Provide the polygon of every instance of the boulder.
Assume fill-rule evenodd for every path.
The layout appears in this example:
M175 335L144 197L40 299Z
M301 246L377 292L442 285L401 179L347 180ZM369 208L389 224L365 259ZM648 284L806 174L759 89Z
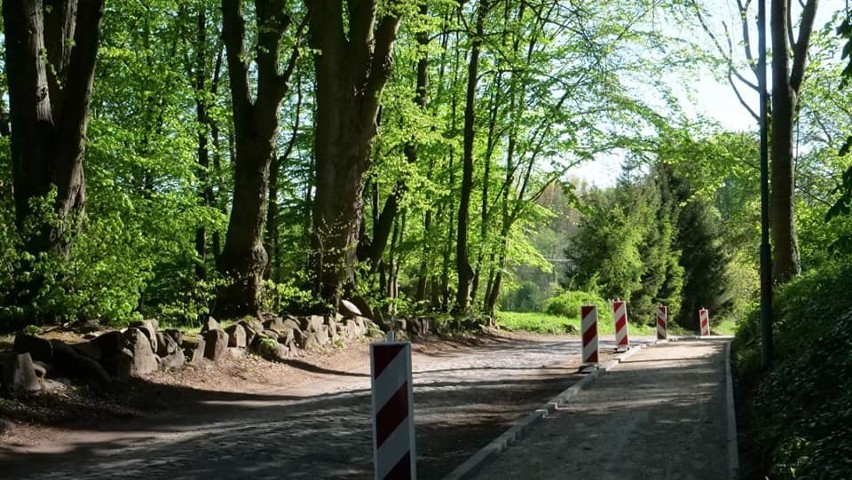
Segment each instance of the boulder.
M179 350L179 346L177 342L169 335L167 335L163 332L157 332L157 345L158 343L157 355L160 357L165 357L174 354Z
M168 329L164 331L164 335L171 337L174 341L176 345L180 346L183 342L183 335L181 331L176 329Z
M99 322L92 320L78 320L69 327L74 331L81 334L88 334L93 333L98 331L102 328Z
M230 358L235 359L243 358L245 356L246 352L247 351L243 348L237 347L229 347L227 350L227 354Z
M165 356L161 357L159 363L161 368L165 370L170 370L182 368L186 362L186 358L185 354L183 350L178 348L174 352L170 353Z
M91 341L83 342L71 345L71 346L78 354L83 355L96 361L100 361L103 357L102 349L100 344Z
M327 330L329 338L333 341L338 340L338 323L335 319L329 318L326 320L327 324Z
M292 317L294 318L288 318L284 320L283 325L285 328L289 328L294 330L299 329L301 329L300 323L296 317Z
M118 331L109 331L89 341L98 346L101 351L102 357L113 357L123 348L124 342L124 335Z
M359 317L363 315L360 309L352 302L348 300L341 299L338 306L338 310L344 317L349 318Z
M247 316L238 322L240 324L245 328L250 328L256 332L260 332L266 329L264 326L264 322L254 317Z
M229 338L228 334L224 331L219 329L207 331L203 336L205 344L204 356L213 361L219 361L226 355L228 346Z
M37 376L42 379L46 377L48 370L48 365L43 362L37 361L33 361L33 367Z
M262 358L272 361L285 361L290 352L290 348L279 343L267 342L260 341L258 344L257 351Z
M203 338L184 338L181 345L186 357L186 361L193 363L198 363L203 359L206 347L206 343Z
M54 353L54 368L70 378L76 378L95 382L99 384L106 384L110 382L111 378L102 365L97 361L87 356L79 354L76 350L69 345L57 340L51 340Z
M247 348L247 337L245 329L242 325L238 324L234 324L225 329L225 331L228 335L228 347L243 348Z
M208 315L202 320L202 324L200 333L203 334L213 330L219 330L220 327L217 321L212 316Z
M328 325L324 325L316 332L315 332L317 340L320 345L324 345L328 344L330 340L329 329Z
M156 371L158 367L157 358L146 335L140 329L134 328L130 328L124 333L125 347L117 354L116 371L116 375L120 378L138 377Z
M263 338L260 339L267 338L272 339L276 341L278 341L280 334L278 331L274 330L265 330L259 335Z
M143 332L149 340L151 347L154 352L158 351L157 335L156 337L157 329L155 323L151 320L142 320L140 321L134 321L129 324L129 328L136 328Z
M300 345L300 347L306 350L311 350L319 348L321 345L317 337L317 332L310 331L308 332L304 332L302 338L302 342Z
M15 338L13 348L14 352L18 354L29 353L32 360L41 361L47 363L53 363L53 348L51 342L48 340L21 332L19 332Z
M359 296L353 296L350 300L353 305L355 305L360 312L360 316L363 316L372 319L374 319L373 312L368 303L363 297Z
M318 315L313 315L309 316L300 318L300 329L306 332L310 331L315 332L320 330L325 322L325 317Z
M241 322L239 324L243 329L245 333L245 342L246 348L252 345L255 339L258 335L258 331L257 331L246 323Z
M361 336L361 328L354 319L346 319L343 324L346 330L348 338L356 338Z
M277 341L281 344L288 346L292 345L295 340L295 330L289 328L285 328L278 332Z
M32 358L29 353L21 353L14 356L9 364L5 366L4 378L4 388L11 394L27 393L39 391L42 387L34 368Z
M262 324L264 330L278 330L285 327L285 320L282 318L274 318L264 321Z

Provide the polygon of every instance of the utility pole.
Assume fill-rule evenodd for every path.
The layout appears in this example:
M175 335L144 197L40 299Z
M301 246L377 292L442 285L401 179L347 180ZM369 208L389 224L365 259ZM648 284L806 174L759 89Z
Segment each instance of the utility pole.
M758 14L759 58L758 62L760 109L760 180L761 202L761 233L760 256L760 315L762 346L761 356L763 368L768 367L771 362L773 349L772 330L772 296L773 296L771 247L769 237L769 169L768 146L768 102L766 61L767 57L766 38L766 0L758 0Z

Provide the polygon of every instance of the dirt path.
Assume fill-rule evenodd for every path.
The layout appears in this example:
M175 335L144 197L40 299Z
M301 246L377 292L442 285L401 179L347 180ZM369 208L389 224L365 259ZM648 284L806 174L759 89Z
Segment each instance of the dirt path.
M683 341L644 349L611 371L530 430L521 441L496 457L475 475L475 479L550 479L621 480L641 479L666 480L728 479L724 341Z
M0 478L33 479L56 479L167 478L171 479L304 478L369 478L372 470L369 377L367 349L349 355L349 364L320 368L306 364L311 380L285 389L241 393L215 392L176 415L57 433L56 438L35 447L9 445L0 447ZM415 346L415 417L418 447L418 472L421 479L439 479L508 427L512 422L577 381L580 343L578 337L526 336L497 337L477 347L441 344ZM602 351L611 351L612 343L602 342Z

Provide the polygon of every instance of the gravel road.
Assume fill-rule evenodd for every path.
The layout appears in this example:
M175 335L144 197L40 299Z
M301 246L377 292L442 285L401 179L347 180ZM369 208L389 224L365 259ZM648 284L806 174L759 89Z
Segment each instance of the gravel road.
M687 341L664 344L641 351L616 367L550 416L529 430L523 439L482 467L475 478L479 480L509 479L672 480L729 479L727 451L725 342L718 341Z
M218 393L180 414L101 427L96 430L62 431L52 440L36 447L4 446L0 449L0 478L52 480L59 479L167 478L171 479L306 478L370 478L372 470L369 376L369 361L366 352L349 365L343 365L334 370L323 369L314 380L293 388L262 393ZM415 415L419 479L440 479L513 423L579 379L580 338L568 336L499 336L479 347L414 346ZM602 340L601 353L613 351L613 343Z

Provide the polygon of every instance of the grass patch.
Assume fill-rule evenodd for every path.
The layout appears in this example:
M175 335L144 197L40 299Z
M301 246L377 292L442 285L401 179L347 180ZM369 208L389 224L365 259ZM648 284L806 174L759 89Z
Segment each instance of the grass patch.
M535 312L498 312L496 318L497 325L511 330L550 334L563 334L568 332L572 326L578 333L580 329L580 319ZM630 335L656 335L653 326L638 326L630 323ZM598 321L598 334L603 335L614 335L614 325L610 322L602 322Z
M712 333L718 335L732 336L736 334L737 328L737 322L731 319L726 318L716 325L713 325L711 328Z

